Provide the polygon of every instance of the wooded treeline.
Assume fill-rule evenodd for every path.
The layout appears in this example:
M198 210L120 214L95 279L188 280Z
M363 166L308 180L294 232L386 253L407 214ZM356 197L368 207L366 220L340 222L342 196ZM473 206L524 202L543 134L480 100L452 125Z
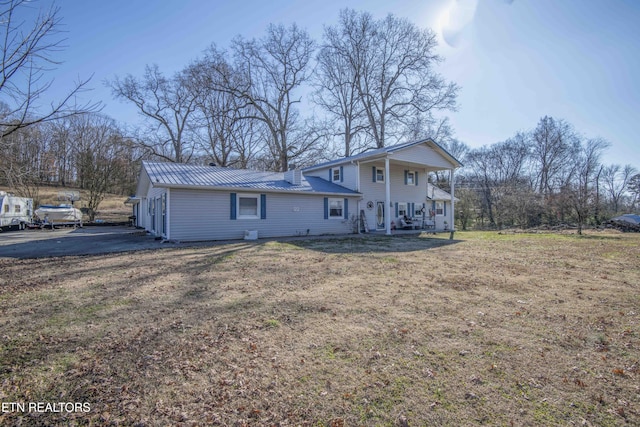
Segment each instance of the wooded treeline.
M472 149L463 146L458 148L458 156L466 165L455 174L455 194L459 200L456 211L459 228L466 229L470 227L489 228L553 226L566 225L577 226L580 233L585 225L600 225L617 214L631 212L638 208L640 200L640 175L633 165L604 165L600 158L609 145L608 141L599 138L588 138L582 135L564 120L546 116L540 119L536 127L528 132L520 132L507 140L487 147ZM449 182L441 180L440 185L449 189Z
M455 110L458 87L435 72L441 58L435 54L436 35L392 14L378 20L369 13L343 9L336 24L327 26L320 40L313 40L306 31L294 25L270 25L262 37L250 40L238 35L227 48L212 44L202 55L169 77L155 65L148 65L141 76L118 76L107 83L116 99L135 105L144 123L136 128L126 127L99 113L100 104L75 105L72 101L89 81L82 81L69 91L68 97L44 110L35 107L48 86L46 72L59 45L59 9L54 7L27 20L13 18L26 0L12 0L1 3L3 46L0 117L0 183L37 200L38 187L44 184L76 187L90 191L89 209L96 210L105 192L132 194L141 159L150 159L286 172L293 164L300 167L401 142L431 137L466 165L455 174L459 227L528 227L546 224L599 222L613 214L637 207L639 178L633 166L601 165L600 156L609 144L605 140L584 138L565 121L546 117L532 130L491 146L472 150L457 139L444 113ZM432 181L449 190L448 175L434 174Z

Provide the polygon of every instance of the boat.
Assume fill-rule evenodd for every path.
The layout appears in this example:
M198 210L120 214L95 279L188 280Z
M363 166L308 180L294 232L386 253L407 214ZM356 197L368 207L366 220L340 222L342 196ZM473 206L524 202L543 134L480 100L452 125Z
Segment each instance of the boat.
M65 204L59 205L42 205L34 212L42 222L43 224L62 225L73 225L82 227L82 213L79 209L75 208L71 205Z

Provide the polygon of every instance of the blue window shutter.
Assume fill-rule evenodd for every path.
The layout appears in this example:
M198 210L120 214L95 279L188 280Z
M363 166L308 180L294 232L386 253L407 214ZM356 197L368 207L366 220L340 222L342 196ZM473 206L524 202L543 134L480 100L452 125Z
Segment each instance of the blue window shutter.
M413 203L410 203L410 216L413 217L415 213L415 203L411 202Z
M395 204L395 216L398 217L399 215L399 204L397 201Z
M343 166L340 166L340 182L343 182L344 181L343 174Z
M419 174L418 171L415 171L415 185L418 186L418 178Z
M346 197L344 200L343 212L344 210L344 219L348 219L349 218L348 209L348 200Z
M372 168L373 175L372 173L372 180L375 184L376 180L376 168L374 165Z
M333 170L331 167L329 170L329 182L333 182Z
M408 172L410 171L406 170L404 172L404 184L407 185L408 183Z
M267 215L266 206L266 194L261 194L260 197L260 207L261 211L260 216L261 219L266 219L266 213Z
M432 209L435 214L436 206L436 201L434 201L436 200L432 201Z
M329 204L328 199L326 196L324 199L324 219L328 219L329 215Z
M236 220L237 218L237 212L236 193L230 193L230 219L232 220Z
M443 212L446 217L446 207L447 203L445 201L443 204Z

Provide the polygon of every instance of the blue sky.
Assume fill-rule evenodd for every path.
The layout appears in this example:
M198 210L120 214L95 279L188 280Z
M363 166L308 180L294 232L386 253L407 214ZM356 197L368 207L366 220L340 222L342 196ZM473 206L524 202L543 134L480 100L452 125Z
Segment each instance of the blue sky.
M429 27L438 32L440 39L438 51L446 61L437 68L442 75L460 85L459 111L449 114L458 138L473 148L503 141L517 132L532 129L544 115L565 119L587 137L603 137L613 144L602 159L607 163L631 164L640 168L640 145L635 138L639 134L640 90L640 2L633 0L433 0L411 1L257 0L229 1L223 0L121 1L58 0L67 47L56 55L63 63L50 75L55 77L52 94L63 93L76 80L93 75L91 90L83 96L105 104L104 112L120 122L133 124L139 121L136 111L126 104L112 99L110 91L102 82L117 75L141 75L146 64L156 63L167 76L184 67L212 43L226 47L234 36L261 37L268 23L296 23L320 41L323 25L333 25L344 7L369 11L378 18L390 13L408 18L420 27ZM47 5L49 0L34 4Z

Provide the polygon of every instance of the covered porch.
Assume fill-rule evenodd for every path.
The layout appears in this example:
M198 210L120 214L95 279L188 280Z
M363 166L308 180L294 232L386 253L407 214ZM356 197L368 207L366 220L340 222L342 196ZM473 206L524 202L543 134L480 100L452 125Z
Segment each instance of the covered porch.
M376 155L356 162L359 178L358 189L364 195L358 207L359 219L364 225L358 229L367 232L383 232L388 235L402 231L450 232L454 230L455 190L453 183L455 169L462 165L436 144L426 141L422 143L382 151ZM451 192L447 193L438 189L440 196L437 203L433 195L433 185L428 183L429 174L436 171L448 171L451 184ZM442 194L447 196L446 202L442 204Z

